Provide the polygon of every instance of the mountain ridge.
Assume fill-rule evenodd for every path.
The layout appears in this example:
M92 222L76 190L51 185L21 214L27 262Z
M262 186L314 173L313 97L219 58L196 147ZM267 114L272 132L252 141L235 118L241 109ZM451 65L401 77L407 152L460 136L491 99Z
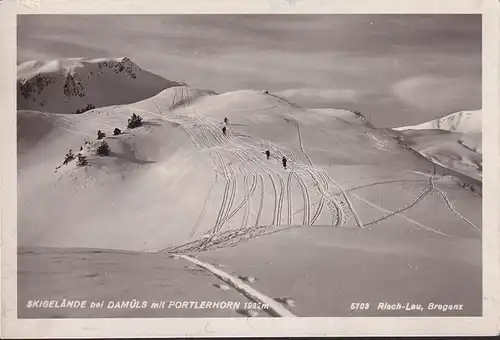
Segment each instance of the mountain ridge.
M17 87L18 95L17 105L19 110L30 110L45 111L53 113L81 113L97 107L131 103L150 97L169 87L186 85L179 82L171 81L141 68L127 57L118 58L71 58L48 61L28 61L18 65Z
M475 132L482 132L482 110L466 110L454 112L443 117L419 124L415 125L392 128L397 131L410 130L423 130L436 129L445 130L462 133Z

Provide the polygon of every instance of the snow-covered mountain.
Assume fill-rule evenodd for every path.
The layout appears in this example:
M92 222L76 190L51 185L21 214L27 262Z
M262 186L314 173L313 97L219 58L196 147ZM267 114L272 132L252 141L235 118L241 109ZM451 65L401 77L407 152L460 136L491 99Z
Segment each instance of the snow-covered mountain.
M461 133L482 133L482 110L475 110L473 111L461 111L450 114L450 115L417 125L395 128L393 129L399 131L408 130L423 130L438 129Z
M451 114L445 117L413 126L407 126L393 129L402 133L401 139L405 144L429 159L435 163L457 172L465 175L477 181L482 181L482 110L474 111L462 111Z
M18 110L34 110L55 113L80 113L98 107L131 103L148 98L169 87L183 85L180 83L171 81L140 68L127 57L120 58L102 58L98 59L74 58L49 61L29 61L18 65L17 85L18 95Z

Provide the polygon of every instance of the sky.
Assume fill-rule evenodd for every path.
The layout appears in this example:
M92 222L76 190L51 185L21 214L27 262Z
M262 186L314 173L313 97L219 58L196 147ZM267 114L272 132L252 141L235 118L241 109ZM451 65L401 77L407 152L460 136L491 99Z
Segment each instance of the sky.
M244 89L264 89L281 94L300 105L311 108L341 108L361 111L375 126L386 127L416 124L462 110L481 109L481 65L482 33L480 15L425 15L415 14L393 15L274 15L136 15L132 16L94 15L24 15L18 16L18 63L30 60L47 60L71 57L116 57L127 56L141 67L171 80L184 82L194 87L222 92Z

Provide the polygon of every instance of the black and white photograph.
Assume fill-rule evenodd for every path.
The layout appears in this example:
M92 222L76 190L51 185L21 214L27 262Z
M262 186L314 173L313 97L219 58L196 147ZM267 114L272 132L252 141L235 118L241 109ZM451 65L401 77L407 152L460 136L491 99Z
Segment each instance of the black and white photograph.
M112 318L287 317L482 316L482 136L481 75L482 15L415 15L22 15L17 17L18 318Z
M390 335L437 335L456 331L454 335L489 334L494 330L494 288L498 283L498 217L498 146L498 71L499 47L491 48L500 30L497 2L485 0L483 5L461 0L461 7L422 5L422 13L407 4L362 8L340 1L330 9L306 10L306 0L285 1L269 0L268 8L215 10L224 6L179 5L179 10L153 6L126 0L127 9L76 3L69 4L29 0L15 5L0 4L0 26L7 30L0 42L2 75L0 85L2 144L0 169L2 248L2 336L26 337L233 336Z

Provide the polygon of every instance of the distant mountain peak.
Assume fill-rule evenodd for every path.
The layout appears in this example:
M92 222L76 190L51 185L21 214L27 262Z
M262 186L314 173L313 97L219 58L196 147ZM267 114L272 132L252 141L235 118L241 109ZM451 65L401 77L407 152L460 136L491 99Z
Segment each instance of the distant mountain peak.
M169 80L152 73L141 68L127 56L114 58L71 58L46 61L29 61L18 65L17 87L18 91L18 109L44 111L56 113L80 113L85 111L89 108L131 103L151 97L167 88L175 86L185 86L186 84Z
M466 111L459 111L448 115L444 117L420 124L411 126L406 126L395 128L393 129L398 131L409 130L437 129L463 133L474 132L482 132L482 110L468 110Z

